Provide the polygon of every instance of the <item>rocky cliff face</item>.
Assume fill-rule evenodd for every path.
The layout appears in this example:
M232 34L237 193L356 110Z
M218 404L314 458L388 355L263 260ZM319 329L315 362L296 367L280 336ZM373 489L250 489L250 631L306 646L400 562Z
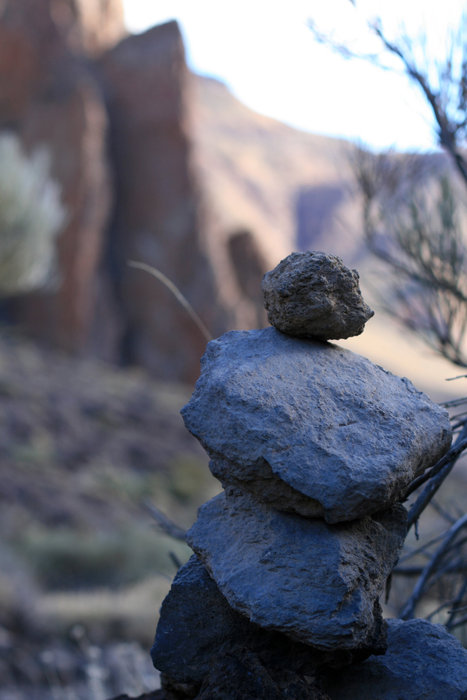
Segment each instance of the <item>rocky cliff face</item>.
M91 39L86 26L82 24L77 4L66 2L53 3L48 0L10 0L4 4L0 16L0 129L15 131L29 153L39 146L46 148L50 156L52 175L60 184L63 202L67 210L67 222L58 242L59 252L60 284L57 290L32 294L13 301L11 307L13 318L32 334L71 351L86 349L98 299L99 280L96 273L102 250L104 229L107 225L111 203L110 170L106 145L108 119L103 101L89 63L85 59L86 46Z
M195 375L205 340L166 287L143 271L128 268L128 260L141 261L159 269L175 283L210 326L213 322L212 301L216 294L211 262L204 248L203 234L206 228L199 183L192 168L189 92L189 75L185 60L183 42L176 23L170 23L152 29L141 35L129 37L105 55L99 65L99 73L106 98L111 126L111 151L114 168L116 200L109 238L109 251L114 264L115 288L125 322L123 341L123 360L142 365L157 373L163 372L166 377L187 379Z
M257 327L266 323L259 293L261 275L293 249L312 246L351 255L355 247L351 227L344 228L340 222L350 212L346 184L348 172L341 142L303 134L248 110L215 81L193 77L187 69L181 35L175 22L153 28L142 35L125 37L120 1L55 0L7 0L0 11L0 130L14 130L30 152L40 143L50 151L53 176L60 185L69 220L59 239L60 284L57 289L38 292L7 302L10 318L36 337L73 352L91 353L107 359L142 365L158 376L192 382L197 376L205 339L165 286L142 271L127 267L130 258L155 266L178 286L214 336L228 329Z

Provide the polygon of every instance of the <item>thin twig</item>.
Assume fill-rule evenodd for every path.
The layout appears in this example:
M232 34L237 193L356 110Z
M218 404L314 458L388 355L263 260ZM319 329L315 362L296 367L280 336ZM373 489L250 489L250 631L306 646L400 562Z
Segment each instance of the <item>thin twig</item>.
M456 597L452 602L452 608L448 619L446 623L446 628L449 630L454 623L454 619L458 613L466 609L466 607L461 605L462 602L467 591L467 578L465 578L461 587Z
M398 563L400 564L410 559L419 554L423 554L427 556L431 556L426 551L430 546L443 539L445 533L443 533L431 539L415 549L411 550L405 554L400 557Z
M151 515L163 532L173 538L186 543L186 534L185 530L169 519L166 515L150 502L144 501L143 503L144 507L148 510Z
M449 628L450 631L467 623L467 616L464 616L459 620L455 622L452 623Z
M467 437L463 437L461 441L458 439L454 445L450 449L435 465L411 482L405 490L403 494L403 500L405 500L425 482L431 479L443 469L446 465L451 464L452 461L456 461L458 456L467 448Z
M177 571L182 565L182 563L175 553L171 551L169 551L169 556L174 565Z
M430 620L436 615L442 611L443 610L449 607L452 603L452 601L448 601L441 604L434 610L429 614L427 615L425 619Z
M190 303L182 293L172 281L158 269L142 262L130 260L127 265L130 267L146 271L165 285L185 310L198 328L208 343L213 337Z
M423 475L417 479L409 486L404 495L405 498L428 479L431 479L410 509L408 516L407 531L416 522L443 482L452 470L459 456L467 446L467 426L464 426L454 445L438 463L427 472L427 479L422 479Z
M423 572L425 567L421 566L411 566L401 567L397 566L397 567L393 569L392 574L393 574L410 578L420 576ZM450 574L467 573L467 561L461 563L454 563L447 566L443 571L443 575Z
M433 509L443 518L452 525L456 522L458 518L452 515L436 501L432 499L430 504Z
M449 400L443 402L442 401L440 405L447 408L452 407L454 407L465 404L467 403L467 397L463 397Z
M407 522L407 530L409 530L418 520L421 514L425 509L433 497L452 470L457 460L457 457L449 461L437 475L433 478L430 481L412 506L409 511Z
M467 515L463 515L447 532L444 540L424 569L409 599L404 607L400 616L404 621L413 617L416 606L423 593L426 584L429 578L436 568L453 540L461 529L467 525Z

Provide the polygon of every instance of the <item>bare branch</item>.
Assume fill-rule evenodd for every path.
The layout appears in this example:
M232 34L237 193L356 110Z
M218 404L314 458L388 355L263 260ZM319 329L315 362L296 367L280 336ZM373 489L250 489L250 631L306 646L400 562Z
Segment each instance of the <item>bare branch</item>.
M437 567L451 543L461 529L467 526L467 515L463 515L447 532L444 540L424 569L409 599L403 609L400 616L404 620L411 619L414 615L415 609L425 589L428 580Z
M161 511L155 506L146 500L143 505L149 512L160 528L164 533L177 540L184 542L186 542L186 532L179 526L171 520Z
M454 624L455 626L455 619L458 614L466 609L466 607L461 605L467 592L467 576L460 588L456 597L452 602L452 608L448 619L446 622L446 628L450 630Z
M451 623L449 629L451 631L456 628L462 626L467 623L467 616L465 616L456 621Z
M446 175L440 176L438 183L438 198L433 202L433 185L427 186L429 171L423 170L416 158L406 159L391 153L376 155L360 147L356 149L351 161L357 186L362 198L362 209L365 240L371 252L388 267L389 274L385 285L380 292L382 308L409 330L418 334L437 352L459 366L467 366L467 356L464 351L464 339L467 327L467 249L464 242L454 190Z
M409 510L407 527L408 531L417 521L424 510L453 468L460 454L466 449L467 443L467 429L465 428L461 435L449 452L430 470L431 476L427 476L430 480L425 488ZM406 491L406 498L409 494Z
M432 111L434 117L438 127L438 136L440 145L447 151L452 158L454 163L466 186L467 186L467 163L458 147L456 136L461 125L451 123L445 107L441 103L440 96L431 88L427 76L421 72L402 49L402 48L395 43L388 40L383 31L381 20L373 23L372 27L374 32L388 51L400 59L407 75L413 82L419 86Z
M382 69L393 70L383 59L384 54L395 58L399 61L404 73L411 82L419 88L431 111L436 124L439 144L449 155L465 186L467 186L467 162L459 141L466 136L467 122L467 43L465 39L467 20L464 14L460 20L457 35L451 37L451 44L444 62L438 63L438 85L434 86L427 65L424 70L417 65L411 47L414 42L409 37L404 35L398 41L390 40L385 32L381 19L366 22L367 27L380 42L382 50L380 54L359 52L352 49L347 44L337 41L333 37L321 32L313 20L309 20L309 27L316 41L326 45L345 58L358 58L368 61ZM350 0L351 4L357 9L356 3Z
M434 466L412 481L403 493L403 499L404 501L416 490L424 483L436 476L445 466L450 465L454 466L455 462L460 455L467 447L467 435L456 442L450 449Z
M410 578L420 576L424 570L424 566L411 566L401 567L397 566L392 570L392 575L397 575ZM443 576L447 574L452 574L467 573L467 561L455 564L451 564L445 567L442 572Z
M131 260L128 262L128 266L137 269L145 271L157 279L165 285L174 296L193 321L207 342L213 339L209 331L192 306L175 284L165 275L161 271L154 267L145 263Z

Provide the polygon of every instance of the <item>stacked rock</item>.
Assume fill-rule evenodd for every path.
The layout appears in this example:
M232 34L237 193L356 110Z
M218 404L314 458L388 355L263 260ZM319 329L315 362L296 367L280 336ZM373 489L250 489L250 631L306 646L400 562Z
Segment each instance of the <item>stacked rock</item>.
M152 657L176 697L219 698L322 698L317 679L323 669L355 663L386 650L387 625L382 618L379 600L406 535L406 512L398 500L407 485L442 456L450 446L451 432L447 413L409 383L351 352L325 341L359 334L373 313L361 298L357 271L347 269L337 257L314 252L290 255L262 279L265 304L272 327L260 330L230 332L208 344L193 397L181 412L187 428L197 437L209 455L211 472L220 480L225 491L200 508L198 519L186 537L195 554L179 572L162 607Z

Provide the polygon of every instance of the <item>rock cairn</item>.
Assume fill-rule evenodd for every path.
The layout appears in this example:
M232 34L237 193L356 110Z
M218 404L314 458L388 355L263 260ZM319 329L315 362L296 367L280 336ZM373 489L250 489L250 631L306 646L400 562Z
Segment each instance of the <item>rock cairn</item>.
M388 576L397 560L406 532L406 513L399 501L405 487L446 452L452 442L448 414L409 383L353 353L322 340L357 335L373 314L360 295L357 272L346 269L338 257L313 252L291 255L265 276L262 284L271 327L260 330L230 332L209 343L201 363L202 371L191 399L182 411L186 427L200 441L210 457L211 472L221 481L224 491L200 508L198 519L186 536L195 555L180 569L162 606L152 657L173 697L220 698L337 698L334 682L332 697L319 688L329 669L359 663L371 655L383 655L387 647L387 623L383 621L379 601Z

